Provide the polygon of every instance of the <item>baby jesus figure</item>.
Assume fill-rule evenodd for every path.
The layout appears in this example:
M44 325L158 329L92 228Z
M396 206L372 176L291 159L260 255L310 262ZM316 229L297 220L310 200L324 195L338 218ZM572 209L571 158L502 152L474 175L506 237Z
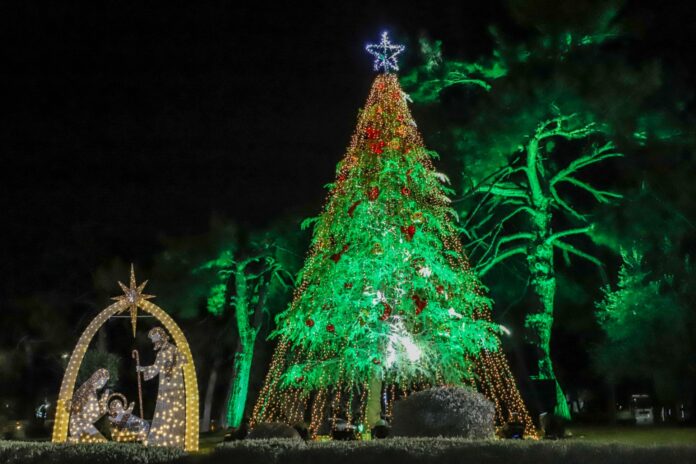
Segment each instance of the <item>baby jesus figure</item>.
M124 400L116 398L111 400L108 407L109 415L109 420L112 425L112 439L119 442L131 442L138 441L142 442L146 438L149 431L149 423L145 420L132 413L135 403L131 402L127 409L124 406Z

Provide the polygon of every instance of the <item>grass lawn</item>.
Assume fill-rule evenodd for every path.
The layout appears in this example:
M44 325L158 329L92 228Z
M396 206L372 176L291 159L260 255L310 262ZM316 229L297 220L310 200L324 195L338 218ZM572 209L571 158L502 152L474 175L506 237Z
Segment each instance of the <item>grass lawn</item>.
M696 427L656 426L602 426L576 425L570 424L566 429L567 433L573 436L562 441L571 442L579 442L632 445L696 445ZM202 451L209 451L222 442L223 438L223 432L212 434L201 435L200 446Z
M571 441L579 441L593 443L614 443L630 445L696 445L696 427L654 426L599 426L569 425L565 431L572 433Z
M573 436L562 440L476 440L437 438L395 438L386 440L305 442L291 439L249 440L222 443L223 433L207 434L201 437L201 452L186 455L183 451L159 448L145 448L136 444L58 445L47 442L34 442L0 441L0 464L232 464L454 464L681 464L696 463L696 428L675 427L599 426L576 426L566 428Z

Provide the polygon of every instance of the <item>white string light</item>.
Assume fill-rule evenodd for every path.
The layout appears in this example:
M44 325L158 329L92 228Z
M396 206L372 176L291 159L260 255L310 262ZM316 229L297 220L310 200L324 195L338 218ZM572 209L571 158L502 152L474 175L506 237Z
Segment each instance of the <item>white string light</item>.
M161 440L155 440L154 445L183 447L187 451L198 451L198 428L199 424L198 409L198 388L193 358L185 336L174 320L158 306L149 301L140 294L140 298L136 297L138 308L153 316L161 323L173 340L173 345L181 352L183 365L179 368L184 372L175 376L176 394L171 391L161 393L162 399L168 403L171 415L164 419L165 426L156 433ZM88 346L99 329L105 324L108 319L129 309L131 304L128 298L120 298L115 303L101 311L90 323L80 337L74 350L70 355L57 402L52 441L59 443L67 441L71 419L71 407L77 375ZM99 435L80 434L78 430L77 442L91 442L102 441ZM90 400L88 416L102 413L105 407ZM89 418L82 420L78 418L73 420L73 430L84 428ZM181 398L181 382L183 382L184 394ZM135 287L138 293L142 290L143 285ZM125 436L113 437L126 440Z
M366 51L375 57L374 66L374 70L386 73L399 70L398 63L396 57L406 49L403 45L392 44L389 40L387 31L384 31L381 36L381 40L379 44L368 44L366 47Z

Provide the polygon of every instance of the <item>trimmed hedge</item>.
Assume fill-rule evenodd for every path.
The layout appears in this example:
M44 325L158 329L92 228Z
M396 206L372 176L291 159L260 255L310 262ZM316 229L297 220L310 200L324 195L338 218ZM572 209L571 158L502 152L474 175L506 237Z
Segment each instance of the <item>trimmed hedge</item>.
M495 407L486 397L471 388L453 387L438 387L417 392L402 400L396 401L394 405L392 425L392 432L393 436L416 437L460 437L474 439L489 439L494 437L495 431L494 421Z
M508 462L519 464L619 464L676 464L696 462L696 446L632 446L613 444L595 444L565 441L480 440L476 441L458 438L390 438L382 440L347 442L343 441L313 442L305 444L296 440L254 440L253 446L244 441L226 443L218 447L213 455L203 462L207 464L225 464L235 462L247 464L419 464L498 464Z
M5 464L157 464L164 463L187 464L356 464L497 464L511 462L518 464L675 464L696 463L696 446L639 446L585 443L572 440L546 441L496 440L483 440L475 441L458 438L390 438L381 440L345 442L337 441L305 443L295 439L243 440L221 444L211 453L196 453L188 455L179 450L143 447L138 445L108 443L96 445L59 445L43 442L0 442L0 463Z
M28 442L0 441L0 463L5 464L129 464L153 464L182 462L187 455L182 449L145 447L137 444L112 443L94 444L56 444L48 442Z
M270 423L263 423L259 424L252 429L247 436L247 439L272 439L276 438L283 439L291 439L302 440L302 438L296 429L280 422L274 422Z

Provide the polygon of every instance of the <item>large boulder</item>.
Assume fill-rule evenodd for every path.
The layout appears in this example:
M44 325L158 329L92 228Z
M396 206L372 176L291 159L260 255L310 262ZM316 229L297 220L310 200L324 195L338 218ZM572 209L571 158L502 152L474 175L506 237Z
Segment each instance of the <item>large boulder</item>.
M495 429L494 423L495 411L494 404L487 399L481 394L469 388L455 387L439 387L418 392L394 403L392 427L392 435L396 436L419 437L462 437L474 439L486 439L494 437Z
M281 438L302 440L301 436L296 429L286 424L279 422L271 422L269 423L261 423L257 425L248 433L247 438L250 439L262 439Z

